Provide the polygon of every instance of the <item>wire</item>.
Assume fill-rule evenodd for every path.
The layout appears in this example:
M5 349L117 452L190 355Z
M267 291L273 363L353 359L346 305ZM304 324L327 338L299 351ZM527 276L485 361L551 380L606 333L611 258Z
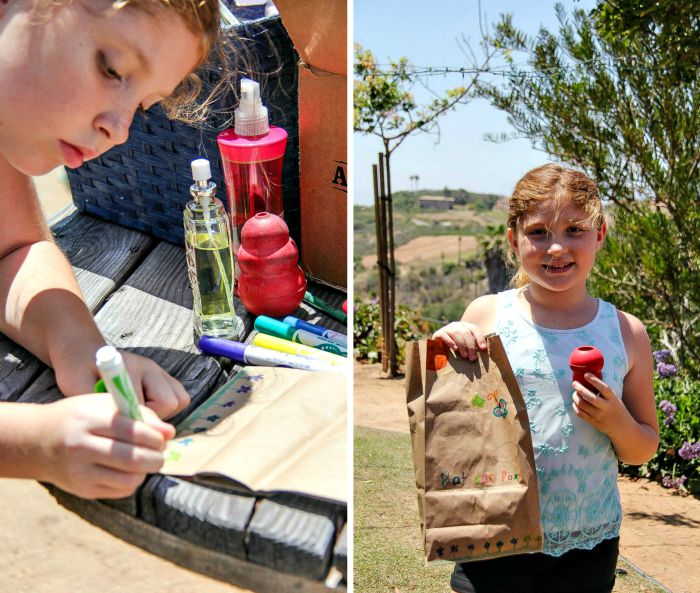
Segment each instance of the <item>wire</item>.
M654 73L660 70L643 66L625 65L624 60L612 61L605 61L597 58L589 60L577 62L569 66L559 66L526 71L518 70L518 68L533 68L532 64L528 63L512 64L485 69L448 66L414 66L410 65L403 67L406 73L417 78L424 77L445 76L455 74L462 76L480 74L507 77L520 76L536 78L547 76L554 73L568 74L579 71L583 68L596 64L613 73L623 70L629 73L634 72ZM377 68L372 73L360 78L365 79L372 75L389 76L396 73L386 68L391 68L393 64L376 64ZM638 62L637 58L629 58L632 63Z

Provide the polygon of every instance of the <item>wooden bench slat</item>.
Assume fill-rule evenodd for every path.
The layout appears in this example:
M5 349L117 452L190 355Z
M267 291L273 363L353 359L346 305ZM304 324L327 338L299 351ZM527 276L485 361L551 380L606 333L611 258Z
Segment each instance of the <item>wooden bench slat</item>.
M26 350L4 336L0 335L0 401L11 402L17 401L22 394L36 381L46 367L43 363Z
M298 318L312 323L320 325L337 332L348 334L348 326L336 320L302 300L301 305L294 314ZM314 282L309 282L307 290L316 297L320 298L332 307L340 310L343 302L347 298L346 294L321 284Z
M72 265L86 302L91 311L97 310L108 296L136 266L154 244L153 239L139 232L123 228L84 214L77 214L54 226L52 230L57 243L68 257Z

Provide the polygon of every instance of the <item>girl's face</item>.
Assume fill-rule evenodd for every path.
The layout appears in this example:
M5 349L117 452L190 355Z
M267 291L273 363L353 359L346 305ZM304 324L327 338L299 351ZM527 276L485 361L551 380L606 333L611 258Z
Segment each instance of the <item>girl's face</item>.
M179 16L164 10L153 15L128 7L109 14L87 10L82 0L75 1L38 20L31 13L29 0L0 4L0 125L0 156L26 175L41 175L61 164L73 168L127 140L129 126L137 109L145 109L170 95L178 84L198 63L201 53L200 41L188 28ZM91 7L111 4L90 0Z
M606 224L602 224L600 229L591 226L584 212L570 201L560 205L552 199L534 203L519 224L516 234L508 228L508 239L531 283L555 292L560 292L574 288L583 288L595 261L596 254L602 245L606 234Z

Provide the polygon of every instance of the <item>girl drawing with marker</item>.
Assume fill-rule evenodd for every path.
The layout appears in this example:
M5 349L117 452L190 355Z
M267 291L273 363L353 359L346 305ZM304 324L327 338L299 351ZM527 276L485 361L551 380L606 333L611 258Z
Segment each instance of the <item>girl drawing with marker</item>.
M59 389L70 398L44 406L0 403L0 476L31 478L50 482L84 497L122 497L133 491L148 472L155 472L162 465L165 440L173 436L174 428L158 419L171 417L190 401L182 385L152 361L124 352L125 363L144 406L145 422L139 424L118 415L109 395L91 395L97 376L95 353L105 342L85 304L70 265L53 240L42 215L30 176L43 174L60 165L75 167L126 141L134 113L160 102L172 113L190 104L196 79L191 73L207 57L219 33L219 0L0 0L0 210L5 213L0 234L0 332L21 344L54 369Z
M507 235L512 259L519 265L511 290L478 298L469 304L460 322L450 323L432 336L473 361L479 349L486 349L485 335L492 332L499 334L526 403L534 448L544 542L543 552L456 565L450 582L455 592L498 593L605 593L613 590L622 512L616 483L618 460L635 465L651 459L658 445L658 428L654 403L652 353L645 329L638 319L587 293L586 282L607 232L597 186L582 173L553 163L529 171L517 184L509 203ZM585 375L593 390L573 381L568 358L574 347L591 344L603 352L605 363L602 380L591 373Z

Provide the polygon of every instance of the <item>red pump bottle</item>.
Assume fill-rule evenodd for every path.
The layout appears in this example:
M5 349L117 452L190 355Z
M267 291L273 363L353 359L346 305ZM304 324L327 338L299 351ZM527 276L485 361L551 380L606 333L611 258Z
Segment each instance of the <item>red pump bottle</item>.
M586 345L575 348L570 355L569 364L573 374L573 380L577 381L592 392L597 393L597 389L584 379L585 372L590 372L602 380L602 371L604 364L604 358L602 352L593 346Z
M256 315L266 315L272 317L282 317L295 311L303 299L306 289L306 279L302 270L298 265L298 250L296 244L289 236L288 227L282 218L267 212L261 212L249 219L243 226L241 233L241 246L238 253L238 259L240 274L238 287L240 299L247 310Z

